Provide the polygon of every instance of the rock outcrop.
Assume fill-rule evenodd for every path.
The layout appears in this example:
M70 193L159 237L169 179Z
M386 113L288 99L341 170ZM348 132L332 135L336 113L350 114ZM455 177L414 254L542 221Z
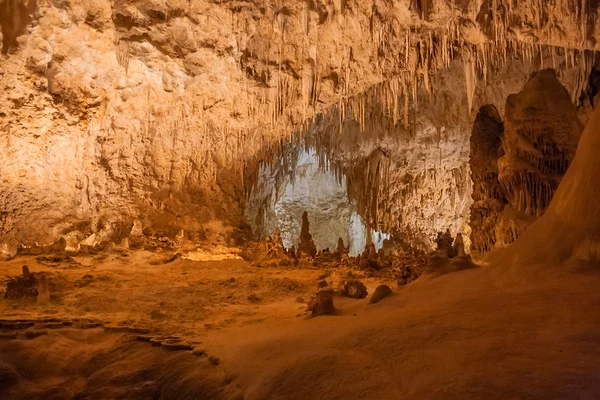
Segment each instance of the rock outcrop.
M392 294L392 291L390 287L386 285L379 285L375 290L373 294L369 300L369 304L375 304Z
M344 284L343 293L346 297L361 299L367 297L368 293L366 286L361 282L357 280L350 280Z

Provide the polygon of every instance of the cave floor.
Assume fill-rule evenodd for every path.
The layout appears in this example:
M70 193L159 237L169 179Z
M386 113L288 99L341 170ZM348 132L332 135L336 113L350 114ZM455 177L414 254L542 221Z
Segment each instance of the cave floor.
M171 351L135 340L135 334L100 328L78 329L75 325L46 330L46 335L26 339L0 338L0 397L4 399L62 398L359 399L595 399L600 391L600 271L596 266L576 269L563 266L533 266L522 268L485 267L439 276L427 275L400 289L384 279L360 277L371 293L379 283L389 283L395 294L378 304L368 306L368 299L334 298L339 315L306 319L306 305L298 301L298 297L308 300L324 275L335 282L341 272L316 268L257 268L241 260L199 262L181 258L163 264L166 257L143 251L131 251L126 258L122 254L76 257L74 262L40 262L34 257L22 257L0 264L1 275L20 275L22 265L28 265L32 272L46 271L52 284L50 305L41 306L25 301L0 300L1 319L91 319L112 326L125 325L163 335L178 335L197 348L193 351Z
M162 334L175 334L199 340L213 330L263 323L270 320L287 321L308 316L306 303L316 291L319 281L326 279L331 283L352 274L364 282L371 294L377 285L384 283L394 287L395 282L381 278L369 278L358 272L353 273L349 267L335 268L306 265L302 267L268 268L256 267L241 259L214 261L197 261L180 257L169 263L170 254L158 254L146 251L133 251L125 253L103 253L93 256L72 257L72 261L47 261L31 256L17 258L8 262L0 262L0 274L7 276L21 275L22 265L27 265L32 272L45 272L51 285L51 300L48 306L39 306L33 301L0 300L0 315L11 318L86 318L113 325L125 325L151 329ZM355 300L340 298L341 303L352 304Z

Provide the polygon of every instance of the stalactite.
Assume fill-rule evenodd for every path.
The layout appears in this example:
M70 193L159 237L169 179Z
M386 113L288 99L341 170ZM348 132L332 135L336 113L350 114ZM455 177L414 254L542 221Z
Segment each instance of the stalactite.
M472 109L474 96L477 85L477 80L475 68L475 64L471 54L466 54L468 55L463 56L463 67L465 75L465 83L467 92L468 106L470 112Z
M128 69L130 58L130 46L128 40L119 40L116 47L115 52L116 50L116 56L118 64L125 69L127 75Z

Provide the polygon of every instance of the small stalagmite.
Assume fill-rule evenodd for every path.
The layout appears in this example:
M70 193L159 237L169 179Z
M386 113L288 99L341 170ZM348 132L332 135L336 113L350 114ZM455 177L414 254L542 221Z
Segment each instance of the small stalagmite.
M368 248L368 259L371 261L377 261L377 251L375 246L374 243L371 242Z
M305 210L302 216L302 224L301 228L300 241L297 254L298 254L298 258L312 258L316 256L317 252L316 246L312 238L309 228L308 214Z
M39 278L38 279L38 285L37 304L40 305L45 306L43 305L48 305L50 301L50 295L48 287L47 279L45 275L46 274L40 274Z
M455 253L453 245L454 240L449 229L447 229L445 233L439 232L436 239L437 251L443 253L450 258L454 257Z
M346 247L345 247L343 239L340 237L338 240L337 250L336 251L337 255L342 256L347 256L349 253L349 249Z
M456 257L460 257L465 256L464 241L461 233L457 233L457 235L454 241L454 245L453 246L454 250L454 254Z
M294 245L293 245L288 249L287 254L293 259L297 259L297 253Z
M386 297L387 297L392 294L392 291L390 287L386 285L379 285L375 290L369 301L369 304L375 304L379 302Z
M332 293L328 290L324 289L320 289L316 294L314 298L310 303L308 308L311 312L310 318L313 317L323 315L333 315L336 313L336 309L334 305Z
M277 255L281 256L285 254L285 249L283 243L283 242L279 228L276 228L274 233L273 236L272 242L273 248Z
M357 280L351 280L344 284L343 294L348 297L361 299L367 297L368 293L366 286L361 282Z
M133 221L133 225L132 228L130 232L130 236L134 236L132 237L138 236L142 236L143 234L143 230L142 221L141 221L137 219Z

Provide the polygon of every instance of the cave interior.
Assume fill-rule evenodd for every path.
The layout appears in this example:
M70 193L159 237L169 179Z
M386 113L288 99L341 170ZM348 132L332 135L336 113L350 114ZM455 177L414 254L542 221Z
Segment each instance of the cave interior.
M127 0L0 0L0 399L287 399L595 399L600 397L600 201L600 113L599 0L253 0Z

